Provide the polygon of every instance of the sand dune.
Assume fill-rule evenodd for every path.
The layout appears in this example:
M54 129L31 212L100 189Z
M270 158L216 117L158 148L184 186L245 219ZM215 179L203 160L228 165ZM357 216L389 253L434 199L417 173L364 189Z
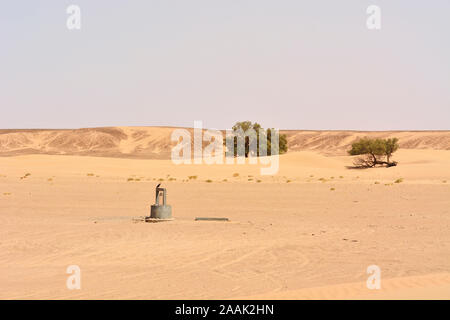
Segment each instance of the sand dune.
M398 137L401 149L423 149L446 150L450 150L450 131L385 131L375 132L353 131L282 131L287 134L289 147L291 151L309 150L332 155L344 155L349 148L352 142L362 137L385 138Z
M0 130L0 155L7 156L25 154L77 155L134 158L161 159L169 159L171 149L174 144L170 139L173 128L167 127L113 127L109 128L96 128L69 130ZM289 151L313 151L328 155L344 155L352 142L361 137L400 137L400 147L406 149L421 149L450 150L450 131L406 131L398 132L394 131L384 132L334 131L311 131L290 130L281 132L287 135ZM191 133L193 129L188 129Z
M96 128L69 130L0 130L0 155L39 154L78 155L83 155L113 157L154 158L169 158L171 148L170 137L173 128L154 127L146 128L135 128Z

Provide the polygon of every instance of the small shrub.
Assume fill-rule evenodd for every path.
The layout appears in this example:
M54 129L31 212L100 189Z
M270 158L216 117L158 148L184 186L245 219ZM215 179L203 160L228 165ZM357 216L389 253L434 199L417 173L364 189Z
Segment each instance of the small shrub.
M193 176L188 176L188 179L191 180L196 180L197 179L197 175L191 175Z
M395 179L394 183L398 184L403 182L403 178L400 178L396 180Z
M26 173L24 176L20 177L21 180L26 178L31 175L30 173Z
M128 178L127 181L134 181L134 178Z
M325 183L327 180L326 179L322 177L322 178L317 179L323 183Z
M345 177L343 176L339 176L340 179L343 179Z
M263 181L258 179L258 180L255 182L260 183Z
M288 179L286 182L286 183L290 183L292 181Z
M374 184L380 184L380 182L376 181L375 180Z
M225 182L229 181L226 179L221 180L224 182Z
M210 183L214 182L210 179L208 179L204 182Z
M447 180L443 180L442 183L447 183Z
M335 191L335 188L333 186L331 189L330 187L330 191Z
M95 175L94 173L88 173L87 176L91 177Z
M235 173L234 172L233 177L238 177L239 175L239 173Z
M163 178L159 178L159 179L157 180L161 182L165 180Z

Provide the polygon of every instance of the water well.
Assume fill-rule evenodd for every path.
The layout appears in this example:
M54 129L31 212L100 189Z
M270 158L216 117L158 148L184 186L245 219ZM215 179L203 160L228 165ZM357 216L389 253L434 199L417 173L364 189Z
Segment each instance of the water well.
M151 206L150 217L146 217L146 221L150 222L169 221L173 220L172 215L172 210L171 206L167 204L167 192L166 188L161 188L159 183L156 188L156 195L155 204ZM160 203L162 197L162 205Z

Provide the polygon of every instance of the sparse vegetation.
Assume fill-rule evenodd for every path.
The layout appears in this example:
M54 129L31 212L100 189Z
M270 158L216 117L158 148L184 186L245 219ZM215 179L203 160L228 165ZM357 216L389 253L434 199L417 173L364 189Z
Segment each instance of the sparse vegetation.
M176 178L172 177L171 177L167 180L170 181L176 181Z
M191 180L196 180L197 179L197 175L191 175L193 176L188 176L188 179Z
M204 182L210 183L214 182L210 179L208 179Z
M398 138L382 139L378 138L376 139L366 138L362 138L352 144L352 148L347 152L351 155L361 155L354 162L355 166L365 168L374 167L377 165L386 165L386 167L396 166L398 164L395 161L391 162L390 159L393 153L398 150L399 146L398 142ZM386 157L386 160L383 158Z
M403 182L403 178L399 178L400 179L397 179L393 182L397 184L398 184Z

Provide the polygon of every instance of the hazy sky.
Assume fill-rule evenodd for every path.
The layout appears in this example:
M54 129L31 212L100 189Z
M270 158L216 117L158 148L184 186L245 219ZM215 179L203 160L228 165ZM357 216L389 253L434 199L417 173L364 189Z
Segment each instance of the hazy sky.
M350 129L373 130L398 129L450 129L450 0L309 0L177 0L121 0L57 0L0 0L0 128L67 128L126 125L158 125L193 126L193 120L202 120L208 128L229 128L236 120L252 120L268 126L286 129ZM381 31L368 30L366 26L366 8L372 4L381 6ZM66 9L71 3L81 7L81 31L68 31Z

